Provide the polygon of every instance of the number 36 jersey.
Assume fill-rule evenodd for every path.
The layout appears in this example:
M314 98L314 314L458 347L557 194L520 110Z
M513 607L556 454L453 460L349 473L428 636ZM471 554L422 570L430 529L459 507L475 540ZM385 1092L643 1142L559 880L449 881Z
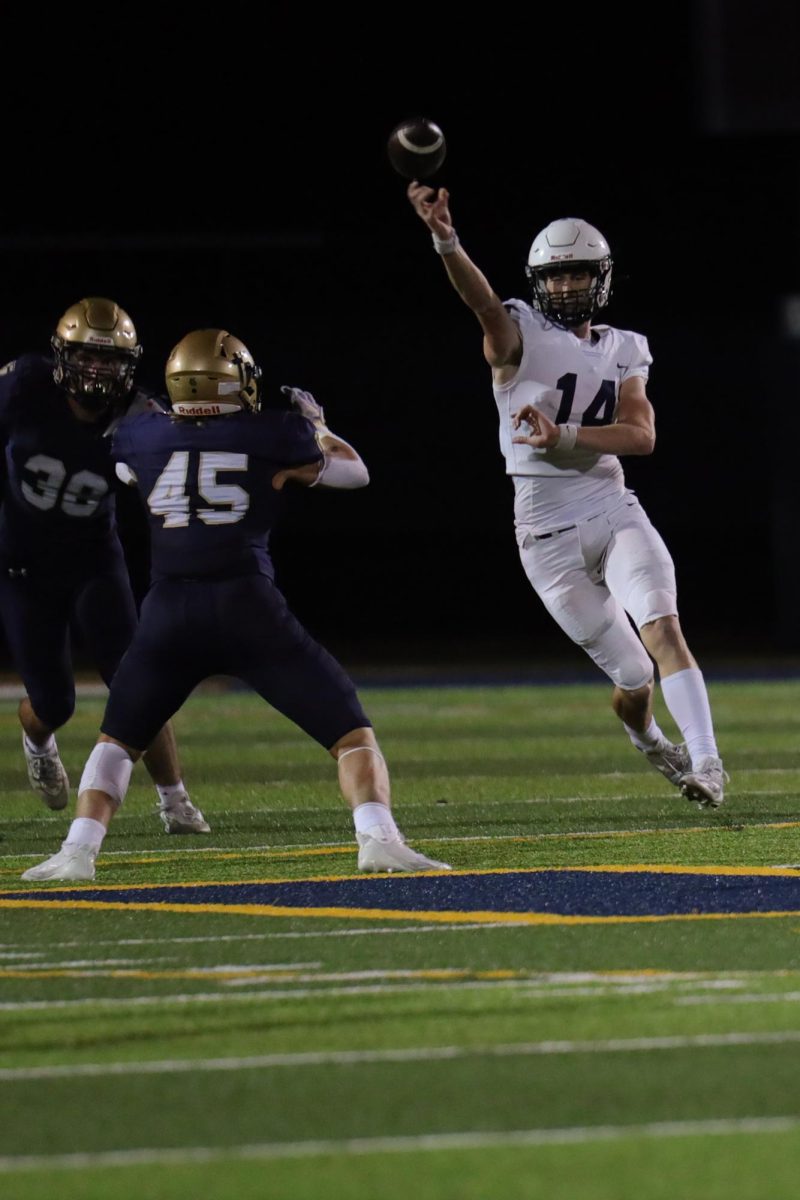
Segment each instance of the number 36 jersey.
M148 511L151 540L151 572L153 580L175 577L200 579L225 578L251 574L274 575L268 545L270 532L282 510L283 492L273 487L273 479L280 470L323 461L312 424L297 412L268 410L261 412L241 412L198 420L175 418L165 413L146 413L120 425L114 435L113 455L132 472Z
M83 575L120 563L122 553L116 528L114 486L115 479L106 418L91 423L79 420L70 409L66 392L53 381L53 362L42 355L26 354L0 368L0 438L4 444L4 454L0 519L0 558L10 566L36 570L36 574ZM134 393L134 403L139 407L157 407L156 400L144 392Z
M512 441L514 434L527 432L526 426L515 432L511 415L531 403L557 424L569 423L581 426L609 425L615 421L620 386L625 380L638 376L646 381L652 360L645 336L604 325L592 326L590 338L581 339L568 330L553 324L523 301L514 299L504 304L520 331L523 346L521 362L514 378L502 385L494 383L493 390L500 421L500 447L515 485L515 512L517 525L540 532L582 520L602 510L607 502L625 492L624 475L618 456L575 448L571 451L539 449Z

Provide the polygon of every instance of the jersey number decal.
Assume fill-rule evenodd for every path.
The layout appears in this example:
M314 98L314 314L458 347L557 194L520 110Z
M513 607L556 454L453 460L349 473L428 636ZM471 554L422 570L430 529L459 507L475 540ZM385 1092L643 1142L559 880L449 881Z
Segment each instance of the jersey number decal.
M47 510L59 505L66 515L74 517L87 517L92 515L109 490L107 481L93 472L86 469L81 470L66 479L66 468L63 462L43 454L36 454L26 461L23 470L28 476L22 480L21 490L26 500L38 509Z
M614 381L603 380L596 395L583 414L581 420L581 426L598 426L611 424L616 400ZM568 422L574 400L577 377L576 373L567 373L557 381L556 386L563 393L556 420L556 425Z
M197 492L211 507L197 507L194 514L207 525L233 524L243 519L249 507L250 495L238 485L218 483L217 474L226 471L247 471L248 455L225 452L202 451L199 455L197 471ZM146 500L152 514L163 518L165 529L187 527L192 516L190 498L186 490L190 461L189 451L174 451Z

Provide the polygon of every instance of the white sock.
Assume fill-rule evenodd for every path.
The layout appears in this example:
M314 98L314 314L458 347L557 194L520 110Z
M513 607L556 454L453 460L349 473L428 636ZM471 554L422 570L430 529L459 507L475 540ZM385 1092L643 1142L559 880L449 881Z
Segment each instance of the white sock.
M169 808L174 800L180 798L187 794L182 779L174 785L156 785L156 789L159 796L162 808Z
M381 841L391 841L398 840L400 836L399 831L390 809L379 803L369 802L357 806L353 811L354 826L357 833L367 834Z
M65 842L72 845L76 844L92 846L99 849L106 834L106 827L102 822L89 818L75 818L71 823Z
M661 678L661 688L665 703L682 734L692 760L693 767L697 767L702 759L711 756L718 757L718 751L714 733L709 701L703 675L699 668L689 668Z
M631 741L636 748L642 751L646 751L657 747L667 740L653 717L648 727L644 732L636 731L626 724L622 723Z
M46 741L40 745L33 742L27 733L24 734L26 747L31 754L36 755L46 755L58 750L55 738L53 734L49 735Z

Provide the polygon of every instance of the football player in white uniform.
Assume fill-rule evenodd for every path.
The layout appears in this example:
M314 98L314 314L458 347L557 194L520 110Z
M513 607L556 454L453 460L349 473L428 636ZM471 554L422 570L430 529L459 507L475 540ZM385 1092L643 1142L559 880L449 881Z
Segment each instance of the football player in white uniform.
M542 602L564 631L588 653L614 684L612 703L634 746L690 800L710 809L722 805L727 777L720 759L703 675L688 647L679 623L674 566L667 547L625 482L619 455L652 453L655 441L654 413L645 391L651 357L645 336L592 321L609 301L613 261L606 240L595 227L576 217L553 221L534 238L526 269L532 292L530 303L515 299L503 303L460 243L452 221L447 190L412 181L407 190L411 205L431 232L435 248L456 291L479 320L500 420L500 446L515 487L515 533L525 573ZM669 742L653 717L654 660L657 664L664 701L683 737L681 745Z

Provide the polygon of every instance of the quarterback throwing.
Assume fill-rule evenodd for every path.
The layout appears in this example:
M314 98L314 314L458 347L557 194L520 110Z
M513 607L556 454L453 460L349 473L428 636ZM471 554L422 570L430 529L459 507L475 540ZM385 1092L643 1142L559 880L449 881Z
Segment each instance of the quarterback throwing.
M688 647L679 622L675 573L671 555L634 494L626 487L620 455L652 453L655 442L654 414L646 389L651 357L646 337L595 321L611 296L612 256L606 240L596 228L579 218L558 219L539 232L531 245L526 269L531 299L502 301L460 243L451 216L448 192L412 181L407 190L411 205L432 234L433 244L456 291L479 320L499 418L500 448L514 485L516 538L525 575L551 615L574 642L583 648L614 685L612 705L637 750L691 801L710 809L723 804L726 776L719 756L704 677ZM663 698L684 740L677 745L667 739L653 717L654 662L658 670Z

